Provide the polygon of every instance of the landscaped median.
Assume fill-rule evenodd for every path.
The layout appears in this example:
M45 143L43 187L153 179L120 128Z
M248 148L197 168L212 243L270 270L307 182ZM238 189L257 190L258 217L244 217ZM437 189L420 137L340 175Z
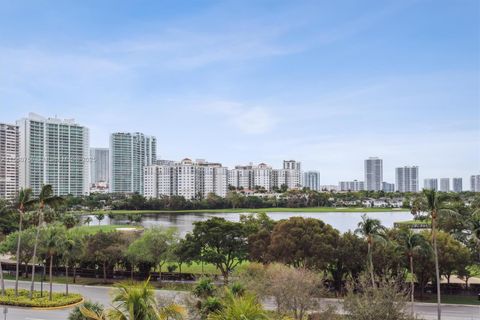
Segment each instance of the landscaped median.
M29 295L30 291L26 290L19 290L19 294L18 297L15 297L14 289L5 289L5 295L0 295L0 305L16 306L21 307L26 307L44 309L75 306L74 305L83 301L82 295L78 294L70 294L67 296L63 293L52 293L52 300L50 300L48 292L43 292L43 297L40 291L34 291L33 299L30 299Z

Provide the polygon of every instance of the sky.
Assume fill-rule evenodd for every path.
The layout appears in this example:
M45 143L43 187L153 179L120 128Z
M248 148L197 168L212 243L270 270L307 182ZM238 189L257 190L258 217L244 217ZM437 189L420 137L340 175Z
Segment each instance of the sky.
M158 137L158 155L163 159L201 158L229 165L265 162L280 168L284 159L300 160L304 170L320 170L322 184L335 184L344 180L363 179L363 160L373 155L384 159L384 181L394 182L394 167L418 164L421 178L464 177L464 189L469 187L469 175L480 174L480 4L478 0L326 1L237 0L140 1L12 1L0 0L0 122L12 123L32 111L47 117L73 118L90 129L91 147L107 147L110 133L120 131L141 132Z

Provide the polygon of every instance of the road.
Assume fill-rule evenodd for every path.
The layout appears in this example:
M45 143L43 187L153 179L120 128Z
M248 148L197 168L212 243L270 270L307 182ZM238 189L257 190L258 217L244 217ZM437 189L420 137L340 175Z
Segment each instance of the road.
M33 310L25 308L20 308L8 307L7 320L66 320L71 309L54 310L48 311ZM480 306L450 305L443 305L442 310L442 319L447 320L480 320ZM110 306L110 295L112 288L108 287L73 285L69 285L70 292L82 294L87 300L99 302L106 306ZM424 319L429 320L436 319L436 304L417 303L415 309L418 315ZM176 300L180 302L185 295L185 292L159 290L157 293L158 298L164 300ZM54 290L59 292L64 291L66 285L58 284L53 284ZM325 299L323 303L329 304L339 305L339 301L334 299ZM26 289L29 288L29 283L22 281L19 286ZM6 287L13 287L14 281L6 280ZM273 309L274 305L270 302L265 302L266 308ZM0 320L3 315L0 308ZM38 283L36 289L41 289ZM44 285L44 289L48 286Z

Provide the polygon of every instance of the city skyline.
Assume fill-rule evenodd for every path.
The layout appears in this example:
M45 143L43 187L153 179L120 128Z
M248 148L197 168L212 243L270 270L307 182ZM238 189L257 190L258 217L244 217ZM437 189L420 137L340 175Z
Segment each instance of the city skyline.
M336 184L340 181L363 180L363 159L376 155L384 160L384 181L394 182L396 166L419 165L422 177L462 177L464 182L480 171L479 85L478 68L478 1L464 1L461 6L449 1L387 1L380 3L347 1L341 5L329 2L277 1L266 4L238 2L198 4L147 2L142 6L118 5L108 1L93 7L89 3L42 5L35 3L4 3L0 9L0 30L6 30L0 38L0 83L0 122L13 123L31 111L49 117L72 118L91 129L91 147L107 147L110 133L119 131L140 132L157 137L160 159L200 158L214 159L229 167L248 162L279 164L285 159L300 159L305 170L321 170L323 184Z

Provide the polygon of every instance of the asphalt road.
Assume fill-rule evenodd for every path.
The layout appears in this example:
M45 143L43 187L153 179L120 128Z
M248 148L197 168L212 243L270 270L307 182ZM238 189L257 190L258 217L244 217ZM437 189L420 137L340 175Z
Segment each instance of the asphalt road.
M67 309L47 311L31 310L32 309L8 307L8 312L3 319L2 307L0 307L0 320L6 319L9 320L66 320L71 309ZM448 305L443 305L442 312L442 319L447 320L480 320L480 306ZM112 288L92 286L70 285L70 292L82 294L87 300L99 302L106 306L110 306L110 295ZM436 304L417 303L414 308L419 316L427 320L436 319ZM181 301L185 294L184 292L172 291L162 291L157 291L158 299L167 300L174 300ZM54 284L54 291L60 292L65 290L65 285L58 284ZM323 303L330 304L339 305L338 300L332 299L325 299ZM20 288L29 288L29 282L20 282ZM6 287L13 287L14 283L13 281L6 280ZM272 303L266 302L266 307L270 309L274 307ZM41 289L38 283L36 289ZM46 289L48 284L44 284L44 289Z

